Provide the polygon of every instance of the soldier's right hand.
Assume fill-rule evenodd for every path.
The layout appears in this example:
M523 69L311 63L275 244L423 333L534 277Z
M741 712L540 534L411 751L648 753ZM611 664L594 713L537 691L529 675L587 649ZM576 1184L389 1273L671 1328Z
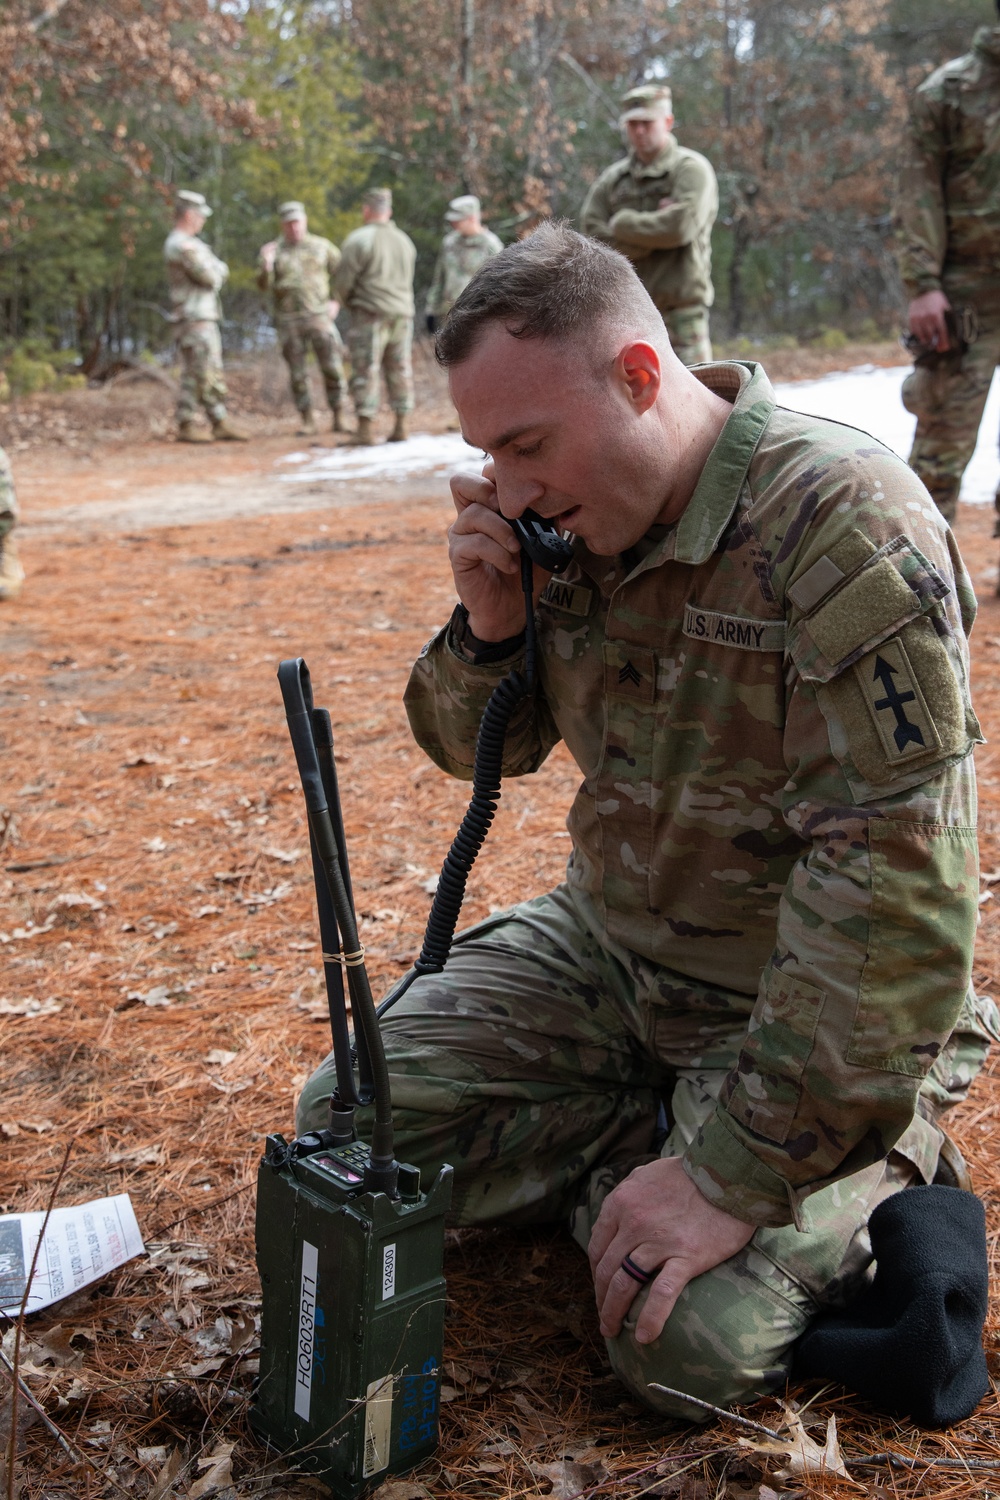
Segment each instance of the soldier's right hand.
M938 352L946 352L950 346L945 314L952 308L948 298L941 290L933 289L912 300L909 306L909 325L911 333L925 346Z
M492 461L487 461L481 476L460 473L451 479L451 491L458 515L449 530L449 555L458 595L468 612L470 631L479 639L488 642L505 640L520 633L524 626L524 605L520 579L520 548L512 528L500 513Z
M260 252L261 258L269 269L273 268L277 247L277 241L271 241L262 246Z

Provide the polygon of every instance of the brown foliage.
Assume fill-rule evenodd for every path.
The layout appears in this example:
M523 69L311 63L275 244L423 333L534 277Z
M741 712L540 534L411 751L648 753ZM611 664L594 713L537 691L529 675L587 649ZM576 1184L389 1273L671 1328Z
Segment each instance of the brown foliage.
M256 136L263 126L252 101L230 98L216 61L235 43L241 30L235 18L221 14L206 0L167 0L153 8L138 0L105 0L98 6L87 0L6 0L0 22L0 188L27 186L72 189L74 176L39 170L38 159L53 145L53 124L85 148L84 157L117 157L135 179L150 173L152 154L129 120L137 104L156 110L158 100L183 108L194 105L223 131Z

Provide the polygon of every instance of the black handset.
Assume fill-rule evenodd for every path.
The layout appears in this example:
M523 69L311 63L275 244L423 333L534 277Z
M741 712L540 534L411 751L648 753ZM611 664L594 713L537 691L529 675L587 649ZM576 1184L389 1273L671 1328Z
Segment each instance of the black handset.
M530 509L526 509L518 518L506 518L513 529L522 548L535 564L547 571L558 574L565 571L572 559L572 546L553 525Z

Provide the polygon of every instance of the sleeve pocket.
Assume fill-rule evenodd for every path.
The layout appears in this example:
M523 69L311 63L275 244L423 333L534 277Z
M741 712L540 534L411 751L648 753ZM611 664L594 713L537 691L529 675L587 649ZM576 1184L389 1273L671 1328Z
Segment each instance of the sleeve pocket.
M977 839L974 828L922 824L904 820L874 819L869 822L872 896L868 949L861 980L857 1012L845 1060L864 1067L922 1078L929 1070L952 1034L969 984L978 895Z
M750 1019L747 1036L737 1063L734 1086L726 1105L728 1112L749 1130L775 1144L785 1144L799 1105L804 1070L809 1061L824 1000L823 991L808 982L772 969Z

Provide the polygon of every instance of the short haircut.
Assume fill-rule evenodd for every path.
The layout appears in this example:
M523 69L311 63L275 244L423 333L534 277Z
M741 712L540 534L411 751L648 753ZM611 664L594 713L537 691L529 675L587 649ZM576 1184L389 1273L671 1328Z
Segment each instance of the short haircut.
M378 213L392 212L392 189L381 187L369 189L364 195L363 200L364 204Z
M460 364L470 356L485 326L499 321L514 338L568 338L585 332L591 335L599 324L662 332L663 322L628 260L609 247L580 235L563 221L545 222L521 242L509 245L482 266L454 304L436 338L436 359L444 367Z

